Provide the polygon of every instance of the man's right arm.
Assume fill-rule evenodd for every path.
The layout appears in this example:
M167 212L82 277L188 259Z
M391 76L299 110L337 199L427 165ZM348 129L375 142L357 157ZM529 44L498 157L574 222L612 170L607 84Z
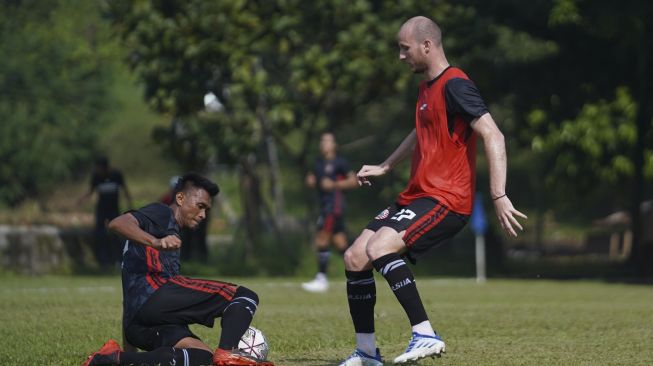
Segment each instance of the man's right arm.
M112 231L133 242L152 247L161 250L174 250L179 248L181 244L181 240L176 235L170 235L159 239L148 233L140 228L138 220L130 213L126 213L114 219L109 223L108 228Z
M392 169L402 161L406 159L414 150L416 142L416 131L414 128L389 157L384 162L379 165L364 165L357 174L359 185L371 185L371 183L367 177L378 176L385 174Z

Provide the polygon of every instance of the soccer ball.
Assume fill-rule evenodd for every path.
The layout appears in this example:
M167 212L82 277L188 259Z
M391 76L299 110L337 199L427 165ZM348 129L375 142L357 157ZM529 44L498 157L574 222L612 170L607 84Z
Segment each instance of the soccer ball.
M262 332L258 329L250 326L245 332L239 341L238 348L248 354L262 360L266 360L269 352L269 347L265 337Z

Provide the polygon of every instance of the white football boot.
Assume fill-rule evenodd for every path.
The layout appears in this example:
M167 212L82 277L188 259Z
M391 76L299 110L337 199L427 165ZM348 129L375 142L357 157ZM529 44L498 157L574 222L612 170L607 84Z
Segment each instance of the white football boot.
M339 366L383 366L383 360L381 356L378 348L377 347L375 356L370 355L358 349L355 350L347 359L342 362Z
M301 284L302 288L308 292L319 293L323 293L327 291L329 287L328 279L327 279L326 275L322 273L318 273L313 281L306 282Z
M394 364L402 364L415 361L427 357L440 357L445 351L445 344L438 335L432 336L423 335L413 332L411 340L405 352L394 359Z

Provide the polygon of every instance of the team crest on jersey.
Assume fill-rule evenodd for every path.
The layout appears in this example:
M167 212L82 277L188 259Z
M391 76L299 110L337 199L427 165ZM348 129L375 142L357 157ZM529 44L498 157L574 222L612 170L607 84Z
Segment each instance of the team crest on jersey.
M333 173L334 169L334 167L332 163L327 163L329 164L326 164L324 169L325 173L325 174L330 175Z
M382 220L388 217L389 215L389 208L386 208L386 209L380 212L375 218L377 220Z

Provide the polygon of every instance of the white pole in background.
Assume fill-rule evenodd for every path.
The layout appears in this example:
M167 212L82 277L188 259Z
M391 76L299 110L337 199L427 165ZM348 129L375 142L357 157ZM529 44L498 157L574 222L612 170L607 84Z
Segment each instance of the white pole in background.
M485 215L482 202L481 194L477 192L474 202L470 225L475 235L476 278L476 282L480 284L485 283L487 278L486 275L486 262L485 247L484 234L486 233L488 224Z

